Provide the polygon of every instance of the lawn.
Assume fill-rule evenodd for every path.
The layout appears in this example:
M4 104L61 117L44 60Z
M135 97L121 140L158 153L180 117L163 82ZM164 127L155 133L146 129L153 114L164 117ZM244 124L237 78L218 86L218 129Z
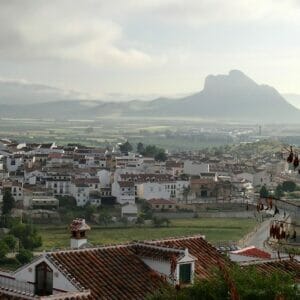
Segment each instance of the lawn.
M87 234L88 238L88 241L95 245L102 245L109 244L124 243L136 240L158 239L167 237L182 236L200 234L205 235L207 240L213 243L232 241L237 241L253 229L256 224L256 221L251 219L222 219L200 218L198 219L188 219L172 220L169 227L155 228L151 227L106 228L101 228L96 226L92 226L92 230ZM54 248L64 248L69 246L70 235L66 226L39 226L38 229L43 239L43 245L40 250L44 249L47 250Z

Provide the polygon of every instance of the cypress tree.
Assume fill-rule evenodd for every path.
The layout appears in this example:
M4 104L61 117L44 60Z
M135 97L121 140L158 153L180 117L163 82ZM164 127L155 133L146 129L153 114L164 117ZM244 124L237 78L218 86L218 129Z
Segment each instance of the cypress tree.
M3 215L7 215L11 213L12 207L13 209L15 205L15 201L13 196L12 195L10 190L8 189L6 189L3 196L2 213Z

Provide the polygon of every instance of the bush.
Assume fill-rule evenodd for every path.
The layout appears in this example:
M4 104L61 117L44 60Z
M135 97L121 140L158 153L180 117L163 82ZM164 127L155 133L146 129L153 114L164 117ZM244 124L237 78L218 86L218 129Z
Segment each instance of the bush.
M4 243L5 242L8 247L10 251L14 251L17 243L17 240L13 235L10 234L6 235L3 239Z
M170 220L166 218L154 217L153 216L152 223L154 227L161 227L166 226L168 227L170 223Z
M297 186L296 187L296 183L292 181L284 181L282 184L282 190L287 192L291 192L295 191Z
M16 256L16 258L21 264L25 264L29 262L33 259L33 253L29 250L22 248L21 248L19 252Z
M9 248L6 243L2 240L0 242L0 260L4 259L8 252L9 252Z
M70 208L76 208L77 206L76 199L74 197L70 196L57 196L57 197L59 201L59 207Z
M32 226L28 224L24 224L20 223L12 227L11 232L15 237L19 238L21 245L26 249L28 249L32 250L41 246L42 246L42 240L41 236L38 235L36 229Z

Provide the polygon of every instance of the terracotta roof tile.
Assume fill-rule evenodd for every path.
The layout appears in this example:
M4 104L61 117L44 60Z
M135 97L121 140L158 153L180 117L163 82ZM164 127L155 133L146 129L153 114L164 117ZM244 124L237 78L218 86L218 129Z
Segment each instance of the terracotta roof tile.
M255 247L256 246L251 246L249 247L233 251L232 252L232 253L241 255L246 256L255 257L263 259L269 259L271 258L271 254L267 252Z
M153 199L155 198L148 200L147 201L147 202L153 205L157 204L172 205L176 204L176 201L167 199L161 199L163 198L157 199Z
M265 262L259 261L240 264L243 268L247 268L254 265L257 270L267 275L276 272L283 272L292 276L299 282L300 282L300 264L299 262L295 260L285 259L280 260L276 259L277 260L270 260Z
M162 260L169 261L173 259L174 257L178 259L184 256L184 250L175 249L167 247L162 247L154 245L138 243L132 246L133 252L140 257L157 259L158 260Z
M162 285L164 281L159 275L144 264L128 245L124 246L105 247L96 249L91 249L51 253L51 258L59 264L63 265L66 270L83 286L92 291L92 299L143 299L146 295L151 293Z
M183 249L188 248L190 254L196 258L195 267L195 274L200 278L204 278L210 276L211 270L218 267L218 262L227 264L228 263L225 257L214 247L210 244L201 236L192 236L194 237L178 238L172 238L168 240L154 241L153 243L157 245L164 246L175 247L173 248Z

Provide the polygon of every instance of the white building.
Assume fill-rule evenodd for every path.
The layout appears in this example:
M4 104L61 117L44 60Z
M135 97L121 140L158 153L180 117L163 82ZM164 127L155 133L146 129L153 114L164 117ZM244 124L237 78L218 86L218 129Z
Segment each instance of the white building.
M138 209L136 204L128 203L130 204L125 204L121 209L121 215L122 217L126 217L129 221L133 221L137 219L138 213Z
M15 172L22 167L24 163L22 155L11 155L13 156L8 156L6 159L6 168L8 172Z
M76 200L77 206L83 206L89 203L90 195L90 187L85 183L81 181L72 181L70 185L70 193Z
M116 197L118 203L123 204L129 203L134 204L135 202L135 187L133 182L121 181L117 181L112 184L112 193L111 191L112 196Z
M209 164L207 163L200 163L189 160L185 160L187 161L184 161L183 173L185 174L192 175L200 175L200 173L206 173L210 172L209 168Z

